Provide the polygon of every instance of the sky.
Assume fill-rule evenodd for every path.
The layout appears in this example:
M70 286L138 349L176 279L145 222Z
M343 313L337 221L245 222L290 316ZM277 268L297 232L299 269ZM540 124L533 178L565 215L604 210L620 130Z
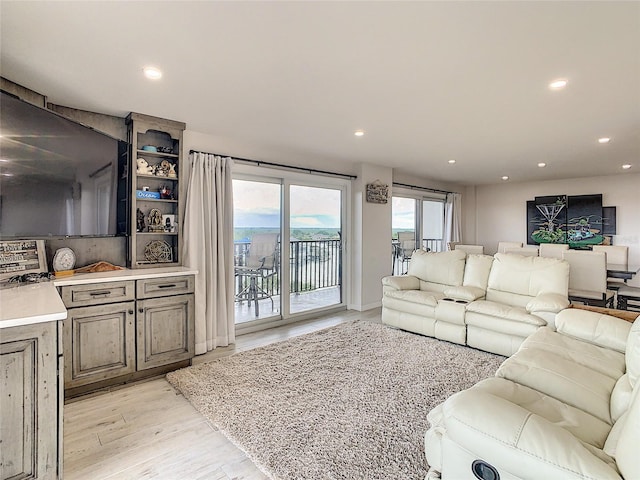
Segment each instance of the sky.
M234 228L261 227L278 228L280 224L280 197L281 185L276 183L255 182L235 179L233 183L234 193ZM340 228L341 196L340 190L292 185L290 189L290 207L291 211L290 228Z

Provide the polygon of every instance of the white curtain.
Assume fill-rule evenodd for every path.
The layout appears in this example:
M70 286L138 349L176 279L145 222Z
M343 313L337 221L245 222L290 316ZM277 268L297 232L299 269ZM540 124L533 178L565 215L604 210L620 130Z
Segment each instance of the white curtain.
M233 210L232 177L233 160L199 152L193 152L189 156L190 168L184 226L184 264L199 271L195 283L195 354L202 354L219 346L225 346L235 342L233 260Z
M460 242L462 238L461 197L461 193L448 193L446 197L445 206L445 213L444 244L444 250L449 242Z

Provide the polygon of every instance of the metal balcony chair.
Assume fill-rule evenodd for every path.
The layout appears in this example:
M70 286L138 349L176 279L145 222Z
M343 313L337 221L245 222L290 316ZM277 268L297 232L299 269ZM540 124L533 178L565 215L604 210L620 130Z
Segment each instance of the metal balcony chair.
M274 302L271 294L263 288L263 283L265 279L273 277L277 274L279 266L278 251L278 244L279 234L275 233L270 233L266 234L255 234L252 238L245 256L239 259L239 263L235 267L235 276L241 281L238 282L240 291L235 295L235 300L240 302L247 301L250 308L251 302L255 302L255 316L259 317L259 301L267 298L271 300L272 311L274 307Z
M407 270L404 265L408 263L416 249L416 240L415 233L411 231L404 231L402 232L398 232L398 241L396 245L396 250L395 254L397 259L400 260L402 273L405 274Z

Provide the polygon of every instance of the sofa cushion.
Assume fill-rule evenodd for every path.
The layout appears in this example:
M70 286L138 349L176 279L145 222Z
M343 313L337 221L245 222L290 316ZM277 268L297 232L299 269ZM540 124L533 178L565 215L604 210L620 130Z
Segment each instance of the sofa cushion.
M537 349L521 349L502 364L495 375L537 390L572 406L580 409L611 425L613 424L610 411L610 397L617 380L551 352L543 352Z
M456 287L449 287L445 288L443 293L448 297L452 298L456 300L462 300L468 302L484 297L486 291L478 287L464 286L458 286Z
M536 296L542 293L557 293L566 297L568 292L569 264L561 259L538 257L529 257L497 253L494 258L488 281L488 289L532 297Z
M615 452L617 465L620 472L625 479L636 479L640 478L640 463L638 454L640 442L640 386L636 385L630 407L623 417L619 421L622 425L619 431L619 438L617 444L613 447Z
M434 307L437 305L439 299L444 298L445 295L434 292L417 290L394 290L392 291L387 291L384 296L388 298L392 298L412 303Z
M600 313L579 309L572 309L561 310L556 317L556 327L557 331L569 337L573 337L582 341L624 353L631 328L631 324L624 320Z
M420 287L420 280L416 277L408 275L404 275L400 276L388 276L383 278L382 281L383 288L386 287L397 290L418 290Z
M598 448L603 448L611 428L609 424L585 412L538 391L503 378L492 377L475 384L471 389L479 389L518 405L532 413L537 415L560 427L564 428L582 441Z
M552 312L557 313L568 308L570 303L568 297L553 293L542 293L530 300L525 307L528 312Z
M465 460L472 458L483 459L499 467L501 478L572 479L606 480L611 479L622 480L615 468L613 459L601 452L594 454L595 448L582 441L565 429L558 426L520 406L496 396L472 388L455 394L443 403L443 413L445 433L444 440L448 439L470 453ZM464 477L460 473L463 469L450 467L457 475L447 476L447 466L456 463L457 458L452 457L459 451L448 451L449 444L443 441L443 478L471 478L467 469ZM427 450L427 460L431 458Z
M640 376L640 315L633 323L628 335L625 353L626 365L630 383L633 389L638 384L638 380Z
M435 305L437 305L437 299L434 299L432 303L426 295L424 303L409 301L403 298L397 298L384 294L382 301L383 310L394 310L398 312L407 313L431 319L435 319Z
M568 336L555 332L548 327L543 327L527 338L522 344L521 349L535 349L540 351L542 356L546 352L551 352L561 357L585 366L610 377L616 380L625 373L625 359L622 353L578 340Z
M409 264L408 274L417 277L424 282L428 282L452 286L458 286L462 285L465 266L465 260L466 254L461 251L437 252L427 252L423 250L417 250L413 254Z
M467 256L464 274L463 285L469 287L474 287L486 291L488 279L493 261L493 257L488 255L471 254Z
M539 326L543 326L547 323L540 318L527 312L524 308L515 306L508 305L487 300L478 300L470 303L467 307L467 311L518 322Z

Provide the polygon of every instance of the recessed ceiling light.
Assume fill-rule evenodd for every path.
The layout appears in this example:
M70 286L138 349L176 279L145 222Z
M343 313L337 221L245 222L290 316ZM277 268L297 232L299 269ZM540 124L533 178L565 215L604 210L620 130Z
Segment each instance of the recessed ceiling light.
M558 79L553 81L549 84L549 88L553 90L557 90L562 89L567 86L568 81L565 79Z
M621 168L625 169L629 169L633 166L630 164L625 164L621 166L623 167Z
M7 177L11 177L14 175L10 173L3 173L0 175Z
M501 177L503 181L505 181L509 180L509 176L505 176L507 175Z
M162 77L162 73L158 68L150 66L146 66L148 67L144 67L143 71L145 75L148 79L154 80L158 80Z
M451 164L455 164L456 162L456 160L455 159L452 159L448 160L448 163Z
M598 139L598 142L601 144L605 144L610 142L611 138L609 137L602 137Z
M542 168L546 167L546 163L544 162L540 162L536 165L541 168Z
M364 135L364 131L362 130L358 130L354 132L354 135L360 137L362 137Z

